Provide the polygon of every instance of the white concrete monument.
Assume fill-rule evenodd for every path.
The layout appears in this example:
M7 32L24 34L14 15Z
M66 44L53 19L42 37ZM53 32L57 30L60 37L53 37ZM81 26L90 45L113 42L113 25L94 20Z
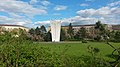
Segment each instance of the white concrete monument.
M56 20L55 21L51 21L51 30L52 38L52 42L60 42L60 34L61 26L61 22Z

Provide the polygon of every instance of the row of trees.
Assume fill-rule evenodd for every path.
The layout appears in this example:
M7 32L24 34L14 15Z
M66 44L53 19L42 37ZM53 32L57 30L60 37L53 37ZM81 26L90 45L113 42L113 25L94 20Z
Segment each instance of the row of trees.
M76 41L81 40L85 41L83 40L92 40L103 41L101 40L105 41L109 41L107 40L113 41L120 42L120 31L109 31L106 26L107 25L103 24L99 21L97 22L96 23L96 24L93 30L95 31L93 32L96 32L94 36L89 36L88 30L86 28L82 27L76 31L74 30L71 23L69 25L67 30L66 30L62 28L61 31L60 37L61 39L59 40L64 41L69 41L74 40ZM25 30L19 29L15 29L11 31L4 31L0 31L0 40L3 41L6 39L8 40L7 38L13 37L17 37L27 39L35 41L51 41L52 37L51 36L51 32L46 30L45 26L43 25L40 27L32 28L28 31L30 32L28 34ZM4 38L2 37L7 36ZM4 32L4 34L2 33Z
M94 30L94 35L95 33L94 37L92 34L92 37L88 35L90 34L87 33L88 30L86 28L82 27L76 32L78 33L73 33L74 31L70 22L69 27L69 29L68 27L67 33L69 36L67 37L69 37L68 41L69 39L76 40L91 40L104 41L109 41L107 40L113 41L120 42L120 31L113 31L115 30L111 31L107 28L106 24L102 24L101 21L97 21L99 22L96 22L95 26L93 30Z
M95 36L92 36L92 37L88 35L90 33L88 33L86 28L82 27L76 32L74 30L72 26L72 23L70 23L67 30L66 30L62 28L61 31L60 37L61 39L59 40L64 41L79 40L92 40L103 41L101 40L106 41L107 41L107 40L120 42L120 31L109 31L105 24L103 24L99 21L97 22L96 23L96 24L93 30L94 30L95 33L96 31ZM42 25L39 29L39 27L36 27L36 29L33 29L33 28L29 30L30 35L30 39L36 41L51 41L51 32L46 30L45 26Z
M47 31L45 27L45 26L42 25L40 28L38 27L35 28L37 29L33 29L33 28L29 30L30 35L30 39L36 41L51 41L51 34L49 30L47 33Z

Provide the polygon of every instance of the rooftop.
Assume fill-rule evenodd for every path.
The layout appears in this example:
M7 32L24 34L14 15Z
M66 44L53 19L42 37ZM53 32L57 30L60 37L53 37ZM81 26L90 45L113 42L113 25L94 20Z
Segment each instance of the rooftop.
M9 24L0 24L0 26L10 26L21 27L27 28L27 27L19 25L15 25Z
M73 27L84 26L95 26L95 24L89 24L85 25L72 25ZM69 25L65 26L61 26L64 27L68 27Z

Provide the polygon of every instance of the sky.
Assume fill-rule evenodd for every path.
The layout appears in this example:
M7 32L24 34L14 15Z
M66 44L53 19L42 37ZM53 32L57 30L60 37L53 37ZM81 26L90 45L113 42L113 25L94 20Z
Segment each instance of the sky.
M99 20L100 21L105 24L120 24L120 0L0 0L0 24L7 24L22 25L31 28L39 26L44 25L47 27L50 25L50 21L55 20L59 20L63 26L68 25L70 23L72 23L74 25L94 24Z

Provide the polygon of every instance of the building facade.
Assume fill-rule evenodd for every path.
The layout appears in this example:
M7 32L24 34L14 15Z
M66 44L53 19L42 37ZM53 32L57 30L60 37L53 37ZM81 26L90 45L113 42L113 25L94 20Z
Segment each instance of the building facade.
M20 29L24 30L28 32L29 30L29 28L19 25L12 25L0 24L0 31L11 31L15 29Z
M95 29L96 24L91 24L87 25L72 25L72 27L75 35L82 27L86 29L87 36L90 36L88 37L93 38L97 36L95 35L99 33L99 30L97 29ZM120 31L120 25L116 25L104 24L105 25L105 29L111 31ZM67 36L67 31L69 27L70 26L61 26L61 28L65 30ZM49 26L48 31L50 31L51 30Z

